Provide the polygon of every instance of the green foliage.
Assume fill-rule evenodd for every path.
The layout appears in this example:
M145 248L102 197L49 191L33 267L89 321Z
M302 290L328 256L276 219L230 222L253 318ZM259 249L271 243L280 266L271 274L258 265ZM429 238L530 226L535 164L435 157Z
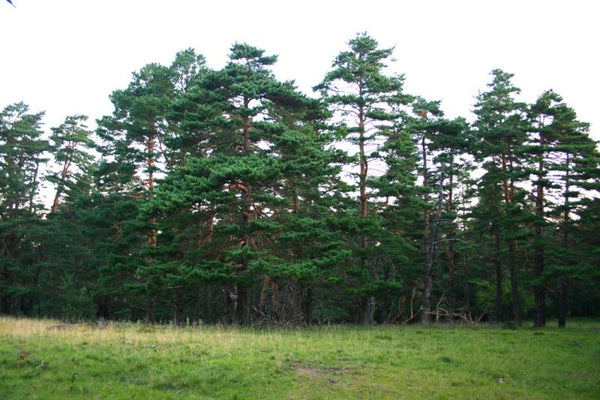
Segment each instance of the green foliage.
M97 318L151 322L249 324L399 323L483 319L502 321L511 315L518 327L522 319L532 317L543 327L546 314L557 314L563 326L567 315L598 315L598 223L599 157L596 143L589 137L589 128L555 92L545 91L533 105L523 103L509 73L495 69L487 89L479 94L474 109L476 119L470 126L464 118L445 119L441 103L404 93L404 76L386 73L394 49L382 47L365 32L351 39L316 89L321 96L313 99L299 92L292 82L280 82L271 70L278 57L243 42L232 45L226 66L210 70L203 56L190 49L178 52L170 65L148 64L133 74L130 84L112 93L113 112L99 120L95 134L88 129L86 116L74 115L45 133L42 128L43 113L32 114L23 102L7 106L0 114L0 313L57 317L68 320ZM43 189L51 189L55 197L48 211L42 204ZM447 366L457 365L456 356L441 355L435 359Z
M0 115L0 312L5 313L22 313L31 316L35 302L41 295L37 287L40 278L42 254L39 250L43 235L39 230L45 223L38 217L41 207L38 196L42 179L42 170L46 160L44 153L49 150L49 143L42 137L41 124L43 113L30 114L28 106L23 103L16 103L3 109Z

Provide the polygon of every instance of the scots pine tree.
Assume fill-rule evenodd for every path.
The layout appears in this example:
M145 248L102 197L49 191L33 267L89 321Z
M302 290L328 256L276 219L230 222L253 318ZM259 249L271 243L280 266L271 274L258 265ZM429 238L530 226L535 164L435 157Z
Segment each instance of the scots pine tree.
M524 204L526 193L521 184L527 176L523 150L527 135L527 122L525 116L525 104L516 101L515 96L521 91L511 83L512 75L496 68L492 72L493 80L488 86L488 90L478 95L474 111L477 118L474 124L476 139L474 150L474 156L485 172L481 183L488 186L480 189L486 191L497 191L501 196L501 204L491 205L502 213L502 217L492 233L497 244L498 269L502 264L507 265L510 278L513 317L517 325L521 323L523 314L521 296L519 287L520 279L519 274L521 261L518 255L518 240L522 235L522 221L525 213ZM505 256L503 256L502 246L506 246ZM497 271L497 276L501 277L501 272Z
M46 161L46 153L49 149L49 144L42 136L42 113L30 113L27 105L23 103L15 103L4 108L0 114L0 298L0 306L3 313L23 313L30 316L34 306L42 294L37 291L39 279L42 272L41 255L39 251L41 226L45 223L41 217L42 205L38 196L40 188L41 172Z
M356 156L357 164L352 166L352 174L358 188L358 245L355 250L355 256L357 261L362 313L361 319L363 324L369 324L373 322L376 303L375 295L376 289L372 283L376 278L376 273L369 258L377 253L376 244L371 233L379 230L377 216L372 214L371 193L372 169L376 160L380 159L378 152L384 141L385 133L391 129L395 121L403 115L399 107L408 102L409 97L403 93L403 76L387 76L384 71L392 56L393 48L381 49L378 42L366 34L360 34L348 42L349 49L340 53L333 62L332 69L315 89L320 91L323 99L334 114L333 120L336 125L342 142L352 146L352 154Z

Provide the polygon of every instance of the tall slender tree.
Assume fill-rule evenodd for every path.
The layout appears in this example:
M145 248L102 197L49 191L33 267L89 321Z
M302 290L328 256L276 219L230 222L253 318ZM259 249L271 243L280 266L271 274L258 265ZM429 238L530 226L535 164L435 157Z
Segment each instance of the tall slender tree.
M388 317L382 320L388 322L396 321L400 319L411 320L418 315L408 301L422 284L423 279L422 268L423 264L418 262L422 253L423 207L417 185L419 152L405 121L398 121L394 130L389 131L381 151L384 156L386 171L381 177L373 178L373 184L377 198L382 199L378 205L377 213L381 218L381 232L378 249L380 257L388 262L381 263L385 270L380 275L380 280L387 282L391 287L398 285L396 292L400 297L389 296L388 300L389 306ZM380 284L379 292L385 293L386 286ZM410 315L405 316L406 307L410 308Z
M49 149L48 141L42 137L41 120L44 113L29 113L29 107L23 103L15 103L4 108L0 114L0 293L0 306L3 313L21 312L30 316L34 305L40 294L36 289L42 269L39 251L39 226L43 224L40 213L43 207L38 196L40 185L42 168L46 161L45 154Z
M322 83L314 88L322 93L324 100L330 107L334 114L340 134L345 142L357 147L356 154L358 163L357 170L354 174L358 188L359 216L363 221L359 224L364 226L359 236L359 247L356 253L360 268L366 282L365 288L374 287L368 283L375 279L375 272L368 260L368 253L373 254L375 242L368 236L369 226L377 222L375 216L370 216L369 199L372 173L368 170L379 157L378 151L384 140L384 134L392 128L394 121L401 117L400 106L409 102L409 97L403 93L403 76L386 76L384 70L392 55L393 48L382 49L376 40L366 34L360 34L348 42L349 50L341 52L333 63L333 70L327 73ZM362 324L369 324L373 322L376 303L374 294L366 290L362 297Z
M457 288L457 266L458 262L457 245L458 228L457 224L458 216L458 206L466 200L458 197L457 189L466 187L472 170L471 161L465 156L468 140L468 130L466 121L461 118L450 120L440 118L428 127L431 142L429 147L433 152L434 156L432 160L435 166L438 183L438 201L435 214L439 216L434 227L438 230L438 234L432 236L432 243L429 248L432 260L435 256L435 247L444 249L448 277L445 300L450 315L456 306ZM443 204L438 203L441 197Z
M548 178L558 190L557 205L548 210L549 218L560 221L558 225L558 232L559 240L555 249L550 276L554 277L556 288L558 306L559 326L564 327L566 323L568 305L567 300L568 287L575 282L585 280L586 262L576 234L580 213L585 210L584 205L589 204L589 198L597 195L600 190L598 171L600 164L600 156L596 143L588 136L589 124L579 121L574 110L563 103L553 104L552 117L552 123L548 127L553 132L544 132L544 137L552 137L556 138L551 160L546 167L552 173ZM554 101L561 101L560 97L554 97Z
M156 64L149 64L133 75L133 79L127 89L114 91L111 97L115 110L112 115L99 120L98 134L103 141L103 145L99 147L103 154L105 166L98 171L128 171L129 183L136 192L128 192L126 196L133 196L140 200L147 200L152 198L155 187L156 172L166 165L163 138L168 135L168 125L166 121L166 114L171 100L174 95L174 85L169 68ZM156 231L151 220L147 220L146 226L140 225L140 229L145 230L147 250L151 253L156 244ZM151 322L154 318L155 298L147 287L146 319ZM148 279L140 285L147 286L152 284ZM149 254L145 263L151 262L152 258ZM121 173L120 177L125 179L126 175Z
M513 75L498 69L492 71L493 80L488 86L488 91L478 94L474 112L477 117L474 126L478 140L474 153L485 172L483 179L484 184L499 188L502 198L501 210L503 214L501 224L494 233L495 241L502 241L507 248L506 257L502 257L509 270L513 316L516 323L521 324L523 314L521 296L519 288L519 262L517 240L520 235L520 224L523 214L523 203L525 192L519 185L526 176L522 154L527 132L527 125L525 117L525 104L516 101L514 96L521 91L511 83ZM497 273L498 278L502 275Z
M416 144L419 148L419 170L421 185L419 189L423 212L423 234L422 245L424 265L423 294L421 304L421 319L424 324L430 324L431 305L434 288L434 273L436 257L436 249L443 243L449 245L446 252L450 278L448 292L450 298L455 299L455 272L456 266L454 216L454 193L455 181L459 175L459 163L466 167L468 163L460 162L458 156L467 149L465 144L466 122L460 119L451 122L444 118L439 102L432 102L417 98L413 104L413 115L407 124L407 128L411 133ZM441 238L447 229L449 237Z

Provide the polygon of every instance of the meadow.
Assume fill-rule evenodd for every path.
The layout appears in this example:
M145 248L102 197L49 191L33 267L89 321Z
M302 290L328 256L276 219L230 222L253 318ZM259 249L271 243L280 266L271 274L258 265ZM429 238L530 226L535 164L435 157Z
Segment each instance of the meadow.
M178 328L125 323L59 325L58 321L0 317L0 399L596 399L600 398L600 321L571 321L565 330L552 327L537 329L526 327L511 329L482 325L468 326L408 327L388 326L366 328L349 326L328 326L305 329L287 328L236 328L212 326Z

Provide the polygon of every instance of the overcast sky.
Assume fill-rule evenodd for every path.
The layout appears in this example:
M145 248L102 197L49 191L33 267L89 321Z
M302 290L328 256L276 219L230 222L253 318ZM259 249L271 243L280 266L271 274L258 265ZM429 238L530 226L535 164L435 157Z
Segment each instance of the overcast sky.
M514 84L522 89L522 100L533 102L542 91L552 88L577 112L580 119L592 123L593 138L600 139L600 58L598 43L600 36L600 3L593 0L546 1L530 0L474 1L448 0L413 1L353 0L253 0L205 1L179 0L13 0L14 8L5 0L0 0L0 107L22 100L35 111L46 111L46 126L57 126L67 115L86 114L93 120L113 111L108 96L115 89L126 88L133 73L152 61L169 65L178 51L191 47L207 58L209 66L218 68L224 65L230 46L235 42L245 42L280 56L274 71L280 80L294 80L302 91L308 94L330 68L333 59L357 33L366 31L384 47L395 47L395 61L389 71L406 74L406 92L441 101L448 117L464 116L469 118L475 96L489 84L491 70L498 67L515 74Z

